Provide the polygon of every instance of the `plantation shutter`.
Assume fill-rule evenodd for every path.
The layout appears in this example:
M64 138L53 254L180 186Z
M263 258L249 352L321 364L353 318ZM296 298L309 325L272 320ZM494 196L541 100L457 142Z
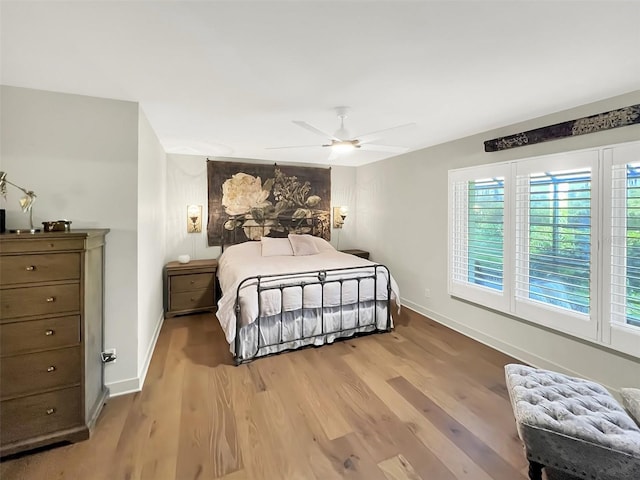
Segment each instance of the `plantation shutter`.
M640 162L635 163L612 165L611 258L611 321L618 323L632 326L640 327Z
M482 169L475 168L470 177L466 171L457 171L450 179L450 209L449 290L451 294L474 301L480 301L490 306L504 308L508 307L508 298L505 294L505 257L504 253L505 229L505 178L510 170L508 166L501 165Z
M517 253L516 296L585 315L590 313L591 222L591 169L543 173L517 176Z

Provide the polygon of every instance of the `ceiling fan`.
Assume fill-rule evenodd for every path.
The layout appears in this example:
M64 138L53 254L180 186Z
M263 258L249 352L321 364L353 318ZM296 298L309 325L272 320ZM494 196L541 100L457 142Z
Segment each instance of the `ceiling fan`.
M337 158L340 154L359 149L373 151L377 151L395 153L405 153L409 148L396 146L375 144L371 142L389 132L413 126L416 123L409 123L369 133L364 135L354 136L347 130L344 124L347 117L348 107L336 107L336 112L340 122L340 128L333 134L328 133L304 121L294 120L293 123L303 128L327 139L329 142L319 145L303 145L279 147L269 147L269 149L303 148L314 147L327 147L331 149L331 153L328 159L331 160Z

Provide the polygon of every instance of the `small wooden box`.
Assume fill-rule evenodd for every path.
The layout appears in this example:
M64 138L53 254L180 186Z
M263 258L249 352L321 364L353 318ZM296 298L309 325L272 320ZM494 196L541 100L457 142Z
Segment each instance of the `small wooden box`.
M216 305L216 280L217 260L193 260L188 263L170 262L165 266L164 291L165 318L169 318L179 315L205 311L215 311Z

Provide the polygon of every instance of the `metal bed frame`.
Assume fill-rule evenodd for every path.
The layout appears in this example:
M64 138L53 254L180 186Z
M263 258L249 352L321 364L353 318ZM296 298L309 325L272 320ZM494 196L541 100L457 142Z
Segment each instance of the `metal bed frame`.
M388 268L381 264L300 272L289 274L259 275L246 278L237 287L235 306L236 328L234 362L238 365L252 361L266 348L329 335L334 335L338 338L350 337L381 332L391 331L391 278ZM242 327L241 290L256 288L258 307L258 317L253 321L257 326L255 353L250 358L241 358L240 349L241 342L240 333ZM262 320L268 317L264 316L261 294L273 290L280 290L279 331L279 341L268 343L261 342L262 337ZM283 339L284 305L284 291L288 289L300 289L301 301L301 322L300 337ZM320 334L305 336L305 315L304 300L305 288L319 284L321 288L321 304L306 310L320 310ZM373 314L373 322L361 324L361 309L365 308L364 301L360 301L360 287L362 280L373 279L373 298L365 301L372 302ZM340 305L325 305L325 286L338 283L340 287ZM339 308L340 328L336 330L327 330L325 323L325 311L330 308L334 309ZM346 282L357 282L357 294L355 303L344 305L343 288ZM344 328L343 313L347 307L356 309L356 325ZM384 328L378 328L378 304L381 300L386 302L386 319ZM386 280L386 298L379 298L378 287L380 273ZM358 332L359 328L373 326L373 330ZM288 348L281 351L293 350L304 347Z

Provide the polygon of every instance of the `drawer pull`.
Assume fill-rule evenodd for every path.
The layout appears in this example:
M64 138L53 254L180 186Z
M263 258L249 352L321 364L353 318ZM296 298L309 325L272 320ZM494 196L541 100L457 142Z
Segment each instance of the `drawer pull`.
M49 247L53 248L55 245L54 243L49 243Z
M32 265L26 267L26 271L35 271L36 269L36 267Z
M48 415L51 415L55 413L55 408L49 408L46 410L46 414Z
M193 280L191 280L190 283L190 284L194 285L192 284L195 284L195 281Z
M46 297L46 302L49 303L51 303L55 301L55 297L48 297L47 299Z
M55 371L56 369L56 367L54 366L50 366L46 369L48 370L46 371L50 373Z
M55 334L55 331L51 329L45 331L45 336L51 336Z

